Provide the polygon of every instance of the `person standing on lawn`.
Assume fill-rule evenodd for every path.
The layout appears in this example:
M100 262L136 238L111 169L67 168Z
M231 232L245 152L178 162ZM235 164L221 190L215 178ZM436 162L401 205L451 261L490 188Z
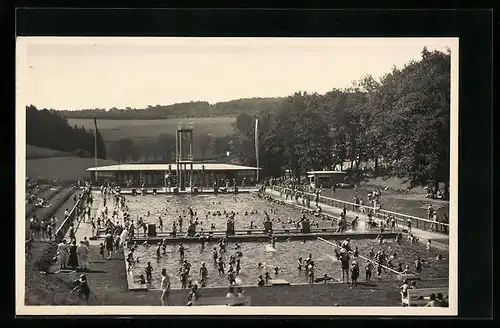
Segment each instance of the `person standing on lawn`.
M81 241L76 250L79 267L84 271L88 270L88 254L89 250L87 246L84 242L85 241Z
M65 269L67 266L68 261L69 257L69 252L66 240L63 240L58 246L57 252L58 260L60 265L60 269Z

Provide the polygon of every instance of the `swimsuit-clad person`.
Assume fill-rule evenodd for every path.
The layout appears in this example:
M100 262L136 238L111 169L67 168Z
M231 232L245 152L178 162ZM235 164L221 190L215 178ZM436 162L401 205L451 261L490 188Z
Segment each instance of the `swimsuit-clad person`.
M162 291L161 300L163 306L168 305L168 299L170 292L171 285L170 283L170 279L166 271L166 269L162 269L161 275L162 273L161 287Z

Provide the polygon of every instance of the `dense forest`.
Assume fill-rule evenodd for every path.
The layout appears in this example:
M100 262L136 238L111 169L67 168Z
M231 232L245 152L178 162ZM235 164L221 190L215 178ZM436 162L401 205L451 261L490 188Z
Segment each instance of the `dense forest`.
M380 172L410 178L413 183L442 182L448 187L450 162L450 53L431 52L424 48L419 61L412 61L400 69L395 68L379 80L366 76L354 83L352 87L341 90L335 89L323 95L298 92L287 98L274 112L264 111L255 115L244 113L238 116L236 126L240 136L234 147L244 164L255 165L254 134L255 118L259 118L260 165L265 171L265 175L282 175L285 169L291 169L297 177L304 174L307 170L330 168L350 161L355 172L367 168Z
M39 111L35 106L31 105L26 107L26 143L30 145L58 150L66 152L70 152L82 157L87 157L94 156L95 148L94 139L95 131L87 131L82 127L74 126L70 126L66 118L57 111L44 109ZM99 131L97 134L97 158L106 159L106 148Z
M242 113L255 114L263 110L275 110L282 100L282 98L253 98L251 99L241 99L211 104L207 102L195 102L181 103L170 105L158 105L154 106L150 105L146 108L137 109L128 107L121 109L117 108L105 109L62 110L60 110L61 114L67 118L91 119L95 117L98 119L154 119L202 117L234 117Z

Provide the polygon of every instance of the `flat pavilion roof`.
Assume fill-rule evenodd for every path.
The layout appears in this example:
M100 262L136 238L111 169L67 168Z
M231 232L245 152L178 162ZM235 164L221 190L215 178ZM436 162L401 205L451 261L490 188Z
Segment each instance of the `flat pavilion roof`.
M172 171L176 171L176 164L174 163L172 164L123 164L105 166L88 168L87 171L113 172L116 171L166 171L169 169L169 165L171 166ZM244 166L239 165L216 163L205 163L207 164L197 163L193 163L193 171L201 171L204 164L206 172L207 171L227 171L250 170L261 170L261 168ZM190 168L190 164L186 164L188 168Z
M329 174L344 174L347 172L343 171L310 171L306 173L310 175Z

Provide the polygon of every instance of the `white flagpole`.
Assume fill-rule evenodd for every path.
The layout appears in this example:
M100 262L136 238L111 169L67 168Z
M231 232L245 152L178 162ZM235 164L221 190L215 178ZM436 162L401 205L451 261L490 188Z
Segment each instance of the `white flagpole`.
M257 170L256 174L257 182L258 184L259 180L259 145L258 126L258 117L255 122L255 146L256 154Z
M97 127L96 118L94 117L95 132L94 145L94 153L95 171L94 169L95 177L95 181L97 184Z

